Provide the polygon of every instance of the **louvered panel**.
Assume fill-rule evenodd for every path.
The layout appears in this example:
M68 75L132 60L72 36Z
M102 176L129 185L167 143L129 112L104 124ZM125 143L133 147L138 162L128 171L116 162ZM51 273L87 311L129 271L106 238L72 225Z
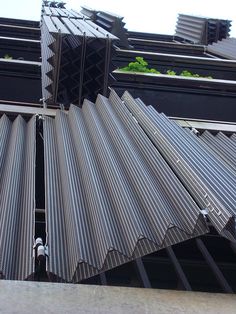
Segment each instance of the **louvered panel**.
M194 16L183 14L179 14L176 27L176 35L182 38L195 44L203 44L207 45L227 37L229 36L230 27L231 25L231 21L227 20L216 19L203 17Z

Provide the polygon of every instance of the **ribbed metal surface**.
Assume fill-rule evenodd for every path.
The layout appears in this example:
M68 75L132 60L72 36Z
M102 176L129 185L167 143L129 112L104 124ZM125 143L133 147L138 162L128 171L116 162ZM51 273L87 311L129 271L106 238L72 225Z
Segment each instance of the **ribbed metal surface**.
M229 166L233 169L232 170L236 171L236 145L234 141L229 138L231 137L226 136L224 133L220 132L215 135L215 136L208 131L205 131L202 135L201 133L200 139L219 157Z
M118 44L119 46L125 48L129 48L130 46L128 40L128 35L126 27L125 29L125 24L123 21L123 17L113 14L109 12L101 11L97 11L93 9L83 6L81 12L81 13L89 18L91 18L94 23L106 30L120 39L119 43Z
M159 114L152 106L146 107L140 100L136 101L126 91L122 99L123 99L134 116L150 138L181 181L202 209L206 209L209 211L208 216L213 225L220 234L234 241L236 233L235 226L236 202L235 194L236 184L236 172L226 165L225 162L215 157L215 154L207 148L207 146L202 144L201 140L184 130L175 123L169 120L164 114Z
M222 39L228 37L230 29L231 24L231 20L226 20L210 18L204 17L194 16L183 14L179 14L176 27L176 35L184 39L193 43L202 44L207 45Z
M108 99L102 96L98 97L95 105L86 100L81 109L72 105L68 114L59 111L55 119L45 117L44 124L44 137L46 196L46 214L49 255L47 266L47 271L67 281L72 281L76 282L167 246L207 232L207 228L203 217L197 205L141 128L133 118L118 96L113 91Z
M51 16L43 14L42 18L41 27L42 42L41 40L42 54L42 90L45 101L49 104L61 104L68 105L71 103L80 104L85 97L95 101L97 93L106 94L107 90L110 70L110 60L113 53L113 41L118 39L89 20L84 20L78 17L71 18L60 16Z
M28 123L19 115L12 123L7 116L3 115L0 120L0 218L0 271L4 279L12 279L23 280L30 276L34 271L33 250L34 222L34 213L35 203L34 199L35 185L35 116Z
M176 27L176 31L175 33L176 35L185 39L191 42L199 44L201 43L205 43L205 39L206 33L207 22L205 18L198 18L198 17L179 14L177 23Z
M207 51L216 55L220 56L224 58L236 60L236 38L225 38L227 39L222 39L222 40L207 46Z

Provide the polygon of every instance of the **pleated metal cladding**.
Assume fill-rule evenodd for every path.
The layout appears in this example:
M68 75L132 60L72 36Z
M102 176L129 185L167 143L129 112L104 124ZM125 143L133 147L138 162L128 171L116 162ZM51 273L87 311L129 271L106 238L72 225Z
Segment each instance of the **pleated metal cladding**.
M34 215L35 202L34 198L35 192L35 117L31 118L28 123L19 115L12 123L5 114L0 118L0 214L0 271L4 279L10 279L23 280L30 276L34 270L33 256Z
M207 146L209 148L213 151L212 152L216 154L216 158L219 158L223 160L226 164L232 171L236 171L236 143L230 138L223 133L222 132L218 132L215 136L208 131L204 131L203 134L201 134L200 138Z
M235 193L236 187L236 174L235 169L228 167L222 159L217 157L208 146L203 144L202 140L186 131L175 123L167 118L164 114L159 114L152 106L146 107L140 100L135 101L129 93L125 92L122 99L142 127L178 177L190 193L201 208L210 210L208 216L213 225L220 234L235 242L236 234L235 225L236 203Z
M69 114L59 111L55 119L45 117L44 124L44 143L45 163L47 239L49 250L49 258L47 264L48 272L57 276L63 280L77 282L89 277L165 247L208 232L204 218L200 212L199 208L144 132L115 93L113 91L109 99L99 95L95 105L87 100L81 109L71 105Z

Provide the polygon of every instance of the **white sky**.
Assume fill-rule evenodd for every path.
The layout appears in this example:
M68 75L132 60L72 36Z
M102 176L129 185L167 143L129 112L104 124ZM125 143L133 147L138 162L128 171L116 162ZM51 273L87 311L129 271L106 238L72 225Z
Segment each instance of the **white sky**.
M115 13L124 17L124 22L126 22L126 26L129 30L133 30L145 32L149 32L165 34L174 34L177 17L178 13L184 13L211 17L216 18L229 19L233 21L231 29L231 37L236 37L236 0L161 0L138 0L134 1L126 0L101 0L97 1L91 0L67 0L67 8L72 8L80 12L80 5L86 5L92 8L101 9ZM34 20L39 20L42 0L0 0L1 7L0 16L3 17L7 17Z

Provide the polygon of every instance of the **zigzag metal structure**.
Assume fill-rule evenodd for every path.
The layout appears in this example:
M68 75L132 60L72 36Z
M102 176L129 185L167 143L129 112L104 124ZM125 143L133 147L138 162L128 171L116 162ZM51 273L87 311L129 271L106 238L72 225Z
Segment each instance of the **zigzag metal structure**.
M55 104L62 104L66 106L71 103L80 105L85 97L93 101L98 93L106 94L111 70L110 61L114 50L113 45L117 38L98 26L88 19L84 19L82 15L65 16L59 12L51 12L51 16L46 14L50 8L44 7L41 24L42 44L42 91L45 102L50 105Z
M55 119L45 117L44 124L45 171L46 185L46 213L48 236L49 257L47 267L48 272L64 280L77 282L89 277L165 247L191 238L207 232L207 227L200 209L178 179L145 133L134 119L119 97L113 91L108 99L99 95L95 105L86 99L81 109L72 105L68 114L59 111Z
M95 23L99 26L105 29L111 33L119 38L119 47L124 48L130 48L131 46L129 45L128 36L128 31L125 27L125 23L123 21L123 17L116 15L115 14L103 11L97 11L93 9L89 8L85 6L82 6L82 9L80 13L90 18Z

